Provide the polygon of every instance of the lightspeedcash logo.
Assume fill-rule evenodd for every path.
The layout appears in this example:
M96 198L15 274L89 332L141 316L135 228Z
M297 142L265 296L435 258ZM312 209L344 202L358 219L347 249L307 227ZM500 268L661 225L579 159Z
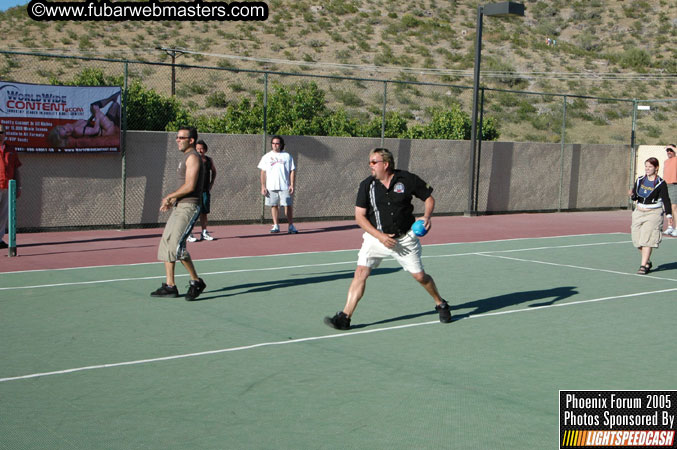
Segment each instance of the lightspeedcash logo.
M28 15L34 20L39 21L163 21L263 21L267 20L269 14L268 5L264 2L229 3L223 2L205 2L198 0L191 2L164 2L153 0L142 2L111 2L107 0L90 0L83 2L52 2L45 0L32 0L27 6Z

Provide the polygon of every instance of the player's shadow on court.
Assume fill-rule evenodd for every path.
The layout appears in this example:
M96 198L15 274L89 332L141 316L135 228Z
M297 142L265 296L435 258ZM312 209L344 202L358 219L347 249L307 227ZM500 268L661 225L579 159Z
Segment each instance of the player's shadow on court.
M676 270L677 268L677 262L669 262L671 263L662 264L652 269L650 273L654 272L665 271Z
M289 278L233 285L214 290L208 291L209 297L200 297L193 301L207 300L234 296L251 293L266 292L279 289L329 282L344 279L353 279L354 270L347 270L345 271L333 272L315 276L305 276L301 278ZM396 272L402 270L399 268L377 268L372 271L372 276L384 275ZM212 295L223 292L229 292L229 293L218 295ZM323 294L318 293L317 298Z
M511 306L530 303L527 307L537 307L550 306L557 302L578 294L577 288L570 286L566 286L549 289L516 292L474 301L458 305L451 305L452 310L460 310L470 308L475 308L473 311L459 315L452 315L452 320L457 320L473 316L485 314Z
M381 325L394 322L403 321L429 315L437 315L436 310L432 309L432 310L420 313L399 316L370 323L360 324L353 324L350 326L350 330L355 329L363 328L376 325Z
M532 302L537 302L527 305L531 307L549 306L558 301L562 300L577 294L575 287L567 286L550 289L516 292L498 296L473 301L458 305L450 304L452 315L452 321L455 321L473 316L484 314L511 306ZM425 312L415 314L405 315L365 324L356 324L351 326L351 329L362 328L375 325L381 325L393 322L403 321L429 315L433 315L437 316L437 312L433 309ZM454 310L462 310L468 308L476 308L471 312L453 315ZM538 300L552 299L551 300L538 302Z

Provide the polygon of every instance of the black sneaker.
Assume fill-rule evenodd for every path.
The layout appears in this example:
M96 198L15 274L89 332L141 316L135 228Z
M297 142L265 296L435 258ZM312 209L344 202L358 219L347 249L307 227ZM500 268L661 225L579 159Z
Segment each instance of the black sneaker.
M436 306L435 308L436 310L439 314L440 322L445 323L449 323L452 319L451 320L450 308L448 304L444 299L441 304Z
M175 298L179 296L178 290L176 286L169 286L165 283L162 283L162 286L150 294L153 297L168 297Z
M198 277L198 280L191 280L189 284L189 288L185 296L187 300L191 301L197 298L203 291L206 287L206 285L202 279Z
M350 323L351 319L342 311L338 311L332 318L328 316L324 318L324 323L333 328L341 330L348 330L350 327Z

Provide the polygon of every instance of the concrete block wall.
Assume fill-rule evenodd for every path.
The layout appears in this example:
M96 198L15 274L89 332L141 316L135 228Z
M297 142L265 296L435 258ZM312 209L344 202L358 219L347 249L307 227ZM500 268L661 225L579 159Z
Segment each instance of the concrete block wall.
M565 145L563 152L560 144L483 142L481 150L478 210L482 212L537 211L628 207L626 193L630 178L630 154L626 145ZM21 154L24 189L17 205L17 224L20 229L38 229L85 226L119 226L123 220L123 162L121 154ZM358 183L369 175L368 154L370 149L381 145L380 139L364 138L285 136L287 150L293 155L298 166L295 218L352 217ZM218 175L212 191L211 222L254 221L269 217L269 208L263 208L257 163L270 146L261 135L200 134L209 146L208 155L214 159ZM161 197L176 188L176 170L182 155L176 148L175 133L130 131L126 141L124 222L132 226L164 223L168 214L158 212ZM414 172L433 186L437 213L461 213L467 209L470 150L468 141L386 139L383 145L392 151L396 159L396 167ZM415 211L423 211L420 203Z

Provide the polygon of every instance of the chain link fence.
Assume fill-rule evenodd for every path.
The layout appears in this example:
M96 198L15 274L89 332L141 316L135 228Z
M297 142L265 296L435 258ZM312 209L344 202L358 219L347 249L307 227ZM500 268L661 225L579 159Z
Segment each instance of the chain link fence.
M173 140L166 132L134 137L133 145L125 138L130 131L171 131L185 115L199 118L205 127L225 130L210 136L210 153L221 170L212 194L247 214L238 215L218 210L210 215L212 221L262 220L268 217L257 189L249 193L257 161L269 148L269 135L274 132L288 136L289 147L300 164L299 183L321 187L336 170L353 185L369 173L353 163L353 153L368 151L369 146L386 145L397 150L398 166L423 174L446 165L449 177L434 175L437 197L448 197L436 212L451 214L466 212L470 195L478 212L625 207L616 199L598 204L576 200L578 194L571 194L587 158L597 168L605 157L623 165L626 183L630 181L635 148L642 143L664 144L677 142L677 129L670 126L670 119L677 110L677 99L652 100L620 99L565 94L479 88L479 115L485 131L496 129L500 143L479 140L477 153L476 186L470 189L469 142L435 140L423 145L410 138L432 139L425 133L440 132L439 114L455 108L468 119L472 110L472 87L416 81L412 74L401 74L394 80L385 80L237 69L224 62L216 66L163 63L0 51L0 80L41 84L117 84L127 89L123 104L123 152L112 155L79 155L74 158L61 155L27 155L32 163L24 166L25 179L40 182L40 189L24 193L24 202L43 206L23 228L62 228L86 224L90 226L148 225L162 221L145 204L173 187ZM309 148L295 149L294 140L301 137L319 137L312 124L282 123L288 106L301 109L313 106L283 101L283 94L292 96L312 84L322 94L324 107L333 114L323 133L364 139L328 138L298 141ZM527 206L504 196L517 186L496 184L499 170L510 170L510 180L530 179L536 161L548 167L548 189L558 194ZM341 217L352 214L352 208L330 203L306 210L299 206L299 217ZM160 107L152 110L140 108L129 96L157 96ZM153 149L160 140L165 154L138 151L145 139L153 139ZM235 107L240 111L249 111L248 117L228 116L238 129L231 132L224 114ZM64 209L45 202L45 192L56 192L68 207ZM161 166L162 184L149 183L147 168ZM87 189L72 189L79 174L86 174ZM459 125L464 134L454 140L468 140L470 131L468 122ZM531 143L509 147L504 143ZM232 135L228 140L220 139L220 134ZM298 189L300 206L304 189Z

